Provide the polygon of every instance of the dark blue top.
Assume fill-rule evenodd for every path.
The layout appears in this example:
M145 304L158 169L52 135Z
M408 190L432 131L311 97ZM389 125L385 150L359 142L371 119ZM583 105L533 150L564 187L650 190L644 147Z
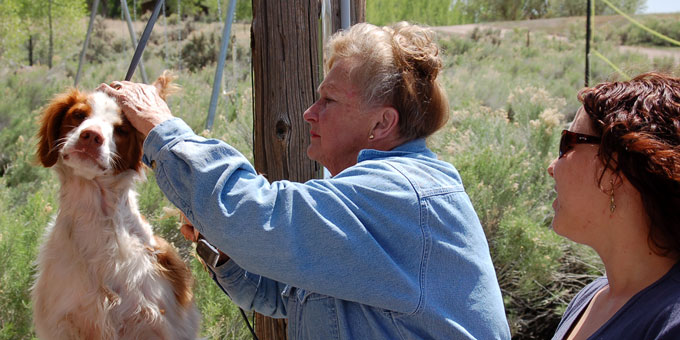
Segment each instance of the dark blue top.
M603 325L587 339L642 339L646 340L655 339L680 339L680 264L676 264L670 271L657 281L636 294L628 301ZM552 340L560 340L565 338L597 292L609 283L606 277L601 277L592 282L579 292L569 305L554 335Z

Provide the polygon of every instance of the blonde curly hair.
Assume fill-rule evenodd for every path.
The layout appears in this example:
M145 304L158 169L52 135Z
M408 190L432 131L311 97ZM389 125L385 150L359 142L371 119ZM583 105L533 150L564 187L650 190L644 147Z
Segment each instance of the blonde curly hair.
M346 30L335 33L326 45L325 54L327 58L324 69L328 72L339 59L348 59L352 61L350 76L351 82L361 90L363 104L368 106L387 105L393 106L399 113L399 131L401 136L407 140L429 136L442 127L448 119L448 102L445 92L437 80L442 65L437 44L433 40L434 32L427 28L402 21L391 26L381 27L366 23L359 23Z

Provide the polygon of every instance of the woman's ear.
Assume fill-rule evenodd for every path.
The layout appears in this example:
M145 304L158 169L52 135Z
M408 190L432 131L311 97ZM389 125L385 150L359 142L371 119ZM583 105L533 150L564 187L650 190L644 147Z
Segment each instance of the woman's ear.
M607 168L602 171L598 179L599 187L602 192L606 194L611 194L612 191L621 188L624 184L625 180L625 176L621 173L616 173L612 170Z
M373 123L373 128L371 132L372 139L376 140L393 139L399 137L399 114L395 108L390 106L385 106L378 108L375 117L376 117Z

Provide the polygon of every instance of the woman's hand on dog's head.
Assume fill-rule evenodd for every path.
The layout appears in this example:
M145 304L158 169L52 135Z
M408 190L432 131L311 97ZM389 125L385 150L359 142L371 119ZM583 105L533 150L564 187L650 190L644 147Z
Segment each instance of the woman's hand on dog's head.
M166 102L160 96L156 87L152 85L143 84L126 81L115 81L110 84L101 84L96 90L105 93L117 101L123 112L132 125L146 137L151 130L157 125L173 117L171 112Z

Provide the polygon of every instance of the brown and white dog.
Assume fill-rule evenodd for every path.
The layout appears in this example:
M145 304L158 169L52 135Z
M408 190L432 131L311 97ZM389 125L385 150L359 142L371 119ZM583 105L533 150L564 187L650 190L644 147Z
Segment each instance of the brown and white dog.
M37 276L31 291L35 328L40 339L195 339L198 330L200 316L193 301L191 273L172 246L152 232L152 228L139 213L134 185L137 179L143 178L141 157L143 138L126 119L115 101L102 92L85 93L74 89L56 97L45 110L38 135L39 141L38 158L44 167L53 167L60 181L59 210L53 222L49 225L37 259ZM155 84L160 93L164 94L171 88L169 76L163 75Z

